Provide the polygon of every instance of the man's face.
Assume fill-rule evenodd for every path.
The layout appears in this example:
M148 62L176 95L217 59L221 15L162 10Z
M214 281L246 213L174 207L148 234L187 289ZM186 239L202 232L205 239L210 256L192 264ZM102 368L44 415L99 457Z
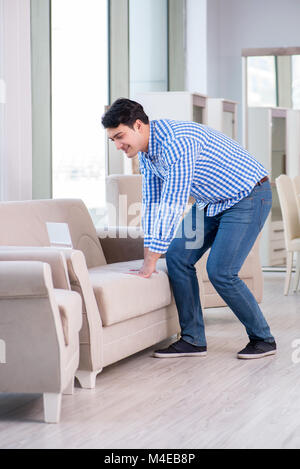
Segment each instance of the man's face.
M115 143L117 149L125 152L127 157L130 158L136 156L139 151L147 151L148 143L145 138L145 134L143 130L143 123L137 120L133 127L133 129L121 123L117 128L108 128L107 132L109 139Z

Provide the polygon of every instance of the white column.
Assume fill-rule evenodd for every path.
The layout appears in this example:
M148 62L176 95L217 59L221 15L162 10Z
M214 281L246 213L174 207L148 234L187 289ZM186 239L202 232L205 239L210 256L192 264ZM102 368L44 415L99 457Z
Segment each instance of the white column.
M30 30L30 0L0 0L1 24L2 28L0 46L0 55L2 59L1 69L2 88L6 90L5 103L1 105L0 130L2 143L0 148L1 154L0 162L1 176L1 200L24 200L32 198L32 125L31 102L31 53Z
M207 94L207 0L187 0L186 7L187 22L186 53L186 90L192 92L198 92L203 94Z

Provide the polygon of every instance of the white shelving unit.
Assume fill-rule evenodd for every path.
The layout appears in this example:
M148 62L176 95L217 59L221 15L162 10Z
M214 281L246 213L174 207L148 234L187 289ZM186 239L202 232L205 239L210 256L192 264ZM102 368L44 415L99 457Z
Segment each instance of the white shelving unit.
M192 121L203 124L207 124L207 96L198 93L182 92L150 92L146 93L140 93L133 99L142 104L147 115L149 116L150 120L157 119L169 119L185 121Z
M207 98L207 125L223 133L229 137L236 140L237 138L237 102L229 100L216 98Z
M261 259L263 267L274 266L278 266L286 264L286 254L284 238L284 230L279 200L275 184L275 179L281 174L287 174L292 177L296 176L300 170L300 124L299 111L290 109L278 108L248 107L248 151L261 162L270 173L273 199L272 208L263 230L261 242Z

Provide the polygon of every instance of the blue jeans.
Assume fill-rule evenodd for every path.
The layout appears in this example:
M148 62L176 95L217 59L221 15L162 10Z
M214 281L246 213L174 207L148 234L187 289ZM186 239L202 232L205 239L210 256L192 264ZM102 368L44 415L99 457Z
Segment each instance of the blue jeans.
M178 311L181 330L181 337L187 342L200 346L206 346L205 330L199 294L199 287L196 274L195 264L207 250L211 248L207 263L207 272L210 280L216 290L244 326L250 339L262 340L268 342L273 342L274 338L255 298L246 285L238 276L240 270L266 220L272 206L272 194L269 180L256 186L249 195L230 208L212 217L206 216L206 208L200 212L195 203L182 222L177 233L182 233L176 236L171 243L166 256L168 271Z

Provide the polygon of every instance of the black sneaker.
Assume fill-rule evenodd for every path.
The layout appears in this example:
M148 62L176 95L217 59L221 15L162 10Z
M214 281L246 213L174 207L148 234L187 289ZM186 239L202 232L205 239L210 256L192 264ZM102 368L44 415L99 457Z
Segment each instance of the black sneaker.
M168 348L154 351L153 356L159 358L166 358L187 357L193 357L206 356L207 352L207 346L196 346L187 342L182 339L171 344Z
M237 357L241 359L252 359L259 358L271 355L274 355L276 352L276 343L274 342L266 342L257 340L253 340L251 339L247 346L237 354Z

